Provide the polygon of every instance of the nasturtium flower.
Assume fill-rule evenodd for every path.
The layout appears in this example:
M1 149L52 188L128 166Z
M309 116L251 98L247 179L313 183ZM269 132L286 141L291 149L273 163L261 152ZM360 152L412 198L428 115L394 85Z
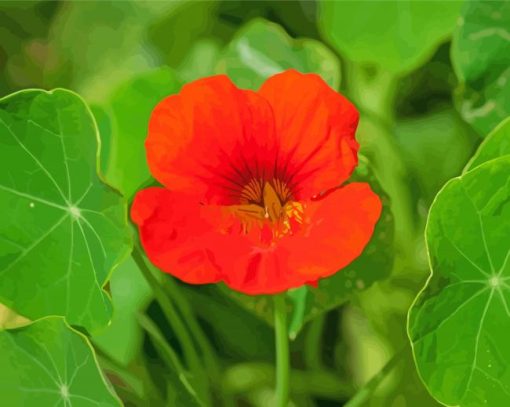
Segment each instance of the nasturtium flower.
M224 282L233 289L250 294L272 294L305 284L315 284L321 278L332 275L359 256L370 239L381 212L381 201L366 182L345 184L357 164L358 145L355 134L359 116L355 107L344 97L330 88L318 75L289 70L269 78L257 92L239 89L224 75L209 77L185 85L179 94L170 96L158 104L151 116L146 144L147 159L152 175L164 186L148 188L137 193L131 211L132 220L138 225L142 244L148 257L156 266L186 282L195 284Z

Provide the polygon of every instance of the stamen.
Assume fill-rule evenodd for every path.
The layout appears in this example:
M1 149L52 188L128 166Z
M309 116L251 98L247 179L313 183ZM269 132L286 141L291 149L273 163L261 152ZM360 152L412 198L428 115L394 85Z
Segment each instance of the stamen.
M301 203L291 200L291 194L290 190L286 184L280 180L275 179L270 182L264 182L258 179L253 179L243 188L240 199L240 205L235 205L229 206L229 210L239 219L243 233L248 233L255 226L267 231L268 230L272 231L273 239L280 238L288 234L292 234L299 225L303 223L303 217L304 207Z

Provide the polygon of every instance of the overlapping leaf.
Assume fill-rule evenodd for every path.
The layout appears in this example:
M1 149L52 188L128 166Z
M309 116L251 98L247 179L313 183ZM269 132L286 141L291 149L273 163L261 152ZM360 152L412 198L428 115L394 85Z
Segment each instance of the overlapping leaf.
M45 91L29 90L17 93L0 100L0 160L4 166L0 178L0 301L25 317L34 319L48 315L64 315L71 324L82 326L91 331L106 325L111 316L111 302L103 288L113 268L127 252L131 243L126 217L126 204L119 194L103 183L97 174L98 134L93 118L85 104L77 95L65 90Z
M0 331L0 390L2 405L13 407L72 406L122 406L121 402L113 393L99 369L92 349L87 339L82 335L73 330L60 317L49 317L16 329Z

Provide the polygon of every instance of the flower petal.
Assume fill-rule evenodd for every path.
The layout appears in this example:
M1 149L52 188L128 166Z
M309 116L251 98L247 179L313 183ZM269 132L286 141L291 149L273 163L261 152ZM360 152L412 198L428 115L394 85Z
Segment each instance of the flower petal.
M282 240L279 246L280 254L285 259L285 263L289 270L302 276L308 281L313 281L328 276L345 267L360 255L372 236L374 229L382 210L382 204L379 197L373 192L368 183L352 183L332 191L321 200L311 202L308 208L310 220L309 226L301 234Z
M317 74L302 74L292 69L271 77L263 84L258 93L268 100L272 107L274 113L279 146L278 163L278 170L283 179L287 180L294 192L295 200L304 200L341 184L348 178L357 164L357 153L359 146L354 137L359 115L352 103L331 88Z
M149 259L160 269L177 277L188 283L212 283L220 280L219 270L214 261L213 254L209 251L206 243L211 237L212 226L201 212L201 205L183 194L175 193L163 188L154 187L138 192L131 209L131 216L134 222L138 225L142 244Z
M276 153L275 147L274 120L270 106L262 97L252 91L240 90L224 74L198 80L184 86L179 94L170 96L158 104L151 117L146 145L148 163L152 173L157 180L170 189L197 196L204 202L224 205L238 203L240 191L253 177L265 178L264 171L272 169Z

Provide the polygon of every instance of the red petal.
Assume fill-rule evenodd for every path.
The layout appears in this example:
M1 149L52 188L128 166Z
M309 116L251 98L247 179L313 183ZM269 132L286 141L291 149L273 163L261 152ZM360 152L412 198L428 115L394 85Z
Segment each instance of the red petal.
M262 86L258 93L270 102L275 116L276 132L280 149L277 161L279 171L294 189L295 200L306 200L319 193L342 184L350 175L357 164L358 144L354 138L359 116L355 107L344 97L333 90L316 74L301 74L293 69L270 77Z
M264 177L264 171L273 168L275 156L274 121L270 106L262 97L253 92L237 89L226 76L215 76L196 81L184 86L179 94L168 97L155 108L150 120L148 137L146 141L147 157L150 169L156 179L172 190L194 195L209 203L227 204L238 203L238 195L246 183L254 176Z
M298 235L285 238L279 243L279 256L285 259L286 267L293 272L298 274L307 281L313 281L333 274L346 266L360 255L372 236L376 224L381 214L382 205L380 200L367 183L353 183L335 190L319 201L312 201L306 209L309 215L310 221L308 228Z
M219 281L220 277L218 266L214 263L214 255L207 247L207 240L211 238L212 225L208 222L208 218L201 211L202 207L194 201L190 201L185 195L171 192L163 188L150 188L138 192L131 209L131 216L133 220L139 227L141 241L147 255L152 262L161 269L189 283L210 283Z

